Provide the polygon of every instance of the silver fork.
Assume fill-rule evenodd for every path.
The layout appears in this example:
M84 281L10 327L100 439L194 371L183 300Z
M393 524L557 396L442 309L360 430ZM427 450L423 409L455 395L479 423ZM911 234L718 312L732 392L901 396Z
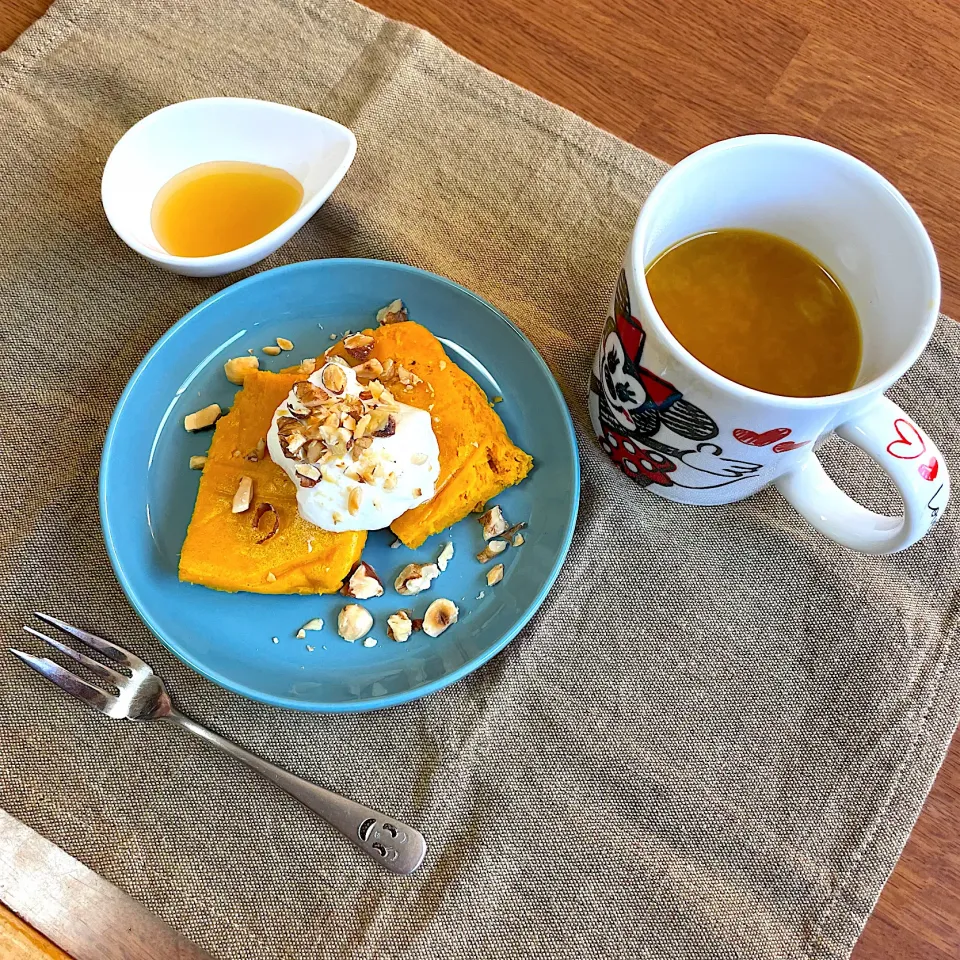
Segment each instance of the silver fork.
M315 812L363 852L390 871L405 875L414 872L422 862L426 851L426 839L415 829L383 814L295 776L252 754L182 714L173 705L161 680L143 660L118 645L45 614L35 613L38 618L70 635L114 663L130 670L130 677L29 626L23 629L68 657L117 690L117 694L110 693L72 673L54 661L11 648L11 652L61 689L112 718L140 721L160 720L173 723L246 764Z

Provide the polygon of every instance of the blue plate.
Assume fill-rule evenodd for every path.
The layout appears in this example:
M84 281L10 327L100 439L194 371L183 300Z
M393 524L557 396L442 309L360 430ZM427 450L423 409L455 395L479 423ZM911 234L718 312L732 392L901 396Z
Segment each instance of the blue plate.
M401 264L361 259L330 259L283 266L241 281L203 302L172 327L147 354L122 394L106 436L100 475L100 510L106 546L124 592L148 626L173 653L210 680L245 696L280 706L313 711L360 711L398 704L428 694L470 673L502 649L532 616L554 582L572 539L579 493L579 465L573 427L560 390L543 360L523 335L491 305L449 280ZM214 401L228 409L236 389L224 378L223 362L252 348L264 369L276 370L322 352L344 333L373 325L377 309L399 296L412 317L441 338L450 356L491 395L505 398L496 406L513 440L534 457L535 467L526 480L497 498L510 522L528 521L525 544L504 553L504 580L492 589L485 584L486 570L473 556L483 546L481 526L471 516L418 549L392 548L390 531L371 532L363 556L378 571L387 587L385 597L365 602L375 618L375 648L344 642L336 633L336 617L345 599L337 596L266 596L248 593L227 594L178 581L178 557L193 508L200 474L187 468L189 457L206 451L211 434L187 434L182 417ZM417 632L404 644L386 637L386 616L400 608L412 608L417 617L437 595L453 599L460 608L460 622L436 639ZM394 577L407 562L433 560L451 539L456 555L430 590L415 598L402 598L391 588ZM259 349L279 336L293 340L296 351L269 359ZM297 628L315 616L325 620L324 630L296 639Z

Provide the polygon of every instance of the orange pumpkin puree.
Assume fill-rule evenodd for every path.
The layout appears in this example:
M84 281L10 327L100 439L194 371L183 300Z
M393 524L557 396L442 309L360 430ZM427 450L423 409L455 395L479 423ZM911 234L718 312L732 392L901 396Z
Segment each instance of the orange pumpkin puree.
M267 433L274 411L303 373L292 371L278 374L255 372L247 375L230 413L218 422L180 562L180 578L223 590L271 593L331 593L337 590L361 555L366 533L328 533L302 520L297 512L295 489L283 471L268 458L255 463L243 459ZM430 411L439 448L440 468L436 495L427 503L405 513L390 528L407 547L418 547L428 538L464 518L477 506L524 479L532 467L532 458L510 441L506 429L479 386L447 357L439 340L417 323L407 321L364 331L376 341L371 355L383 363L391 359L423 380L408 390L395 381L387 384L399 401ZM268 500L279 512L280 531L265 543L257 544L260 535L253 525L256 506ZM231 512L233 497L243 474L254 479L254 502L250 510L237 515ZM356 363L339 344L330 351Z

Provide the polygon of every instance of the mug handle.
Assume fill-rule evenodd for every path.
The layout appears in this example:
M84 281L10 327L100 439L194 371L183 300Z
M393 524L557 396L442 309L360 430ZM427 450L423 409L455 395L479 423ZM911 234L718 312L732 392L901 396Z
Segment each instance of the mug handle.
M857 446L875 460L897 487L904 502L904 515L886 516L868 510L849 497L831 480L813 452L807 453L798 466L775 481L776 487L807 521L826 536L849 548L872 554L889 554L905 549L924 536L942 514L949 498L950 481L944 458L930 438L904 411L882 394L865 409L836 428L838 436Z

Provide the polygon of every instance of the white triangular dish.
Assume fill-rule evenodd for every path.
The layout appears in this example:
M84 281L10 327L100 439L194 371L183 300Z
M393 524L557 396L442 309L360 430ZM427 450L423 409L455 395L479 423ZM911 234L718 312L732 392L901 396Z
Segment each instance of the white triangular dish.
M237 270L262 260L287 241L323 204L343 178L356 153L356 139L352 131L329 118L274 102L237 98L205 98L176 103L152 113L135 124L115 145L104 167L101 188L102 201L107 218L120 238L138 253L165 269L189 276L217 276ZM151 207L159 188L175 174L193 165L214 160L241 160L282 168L297 178L305 188L301 205L291 217L264 237L239 249L208 257L178 257L165 252L156 240L151 225Z

